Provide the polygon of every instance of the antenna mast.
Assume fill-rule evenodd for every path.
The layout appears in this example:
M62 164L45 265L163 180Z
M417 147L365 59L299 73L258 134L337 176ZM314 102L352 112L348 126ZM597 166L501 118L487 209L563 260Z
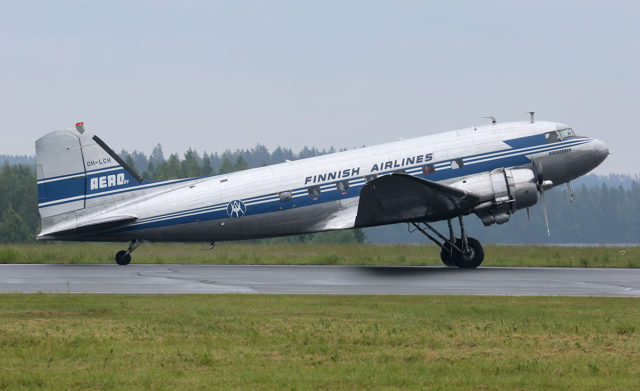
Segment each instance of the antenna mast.
M484 118L491 119L492 123L492 125L495 125L497 122L496 118L492 116L486 116L481 118Z

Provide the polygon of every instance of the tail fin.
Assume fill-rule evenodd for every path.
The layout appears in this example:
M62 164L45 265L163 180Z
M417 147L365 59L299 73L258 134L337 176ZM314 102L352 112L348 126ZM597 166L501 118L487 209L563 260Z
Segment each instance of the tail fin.
M76 218L76 211L87 208L87 201L102 195L117 193L123 189L142 184L142 179L100 139L93 134L68 130L60 130L49 133L36 141L36 161L39 211L43 221L43 231L47 225ZM78 131L83 131L82 126L78 126Z

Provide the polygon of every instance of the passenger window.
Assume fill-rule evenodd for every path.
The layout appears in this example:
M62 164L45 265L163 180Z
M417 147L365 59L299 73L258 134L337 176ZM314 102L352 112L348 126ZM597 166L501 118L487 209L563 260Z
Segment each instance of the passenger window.
M365 181L366 183L370 182L375 179L377 178L377 174L372 174L365 176Z
M320 186L313 186L308 188L308 195L311 196L316 196L320 194L321 192Z
M292 195L291 191L286 191L279 193L280 202L284 202L292 200Z
M344 192L348 190L349 189L349 185L348 181L341 181L336 184L338 191Z
M453 169L457 169L463 167L464 165L463 159L456 159L451 161L451 168Z
M435 168L434 164L429 164L422 167L422 173L425 175L431 174L435 172Z

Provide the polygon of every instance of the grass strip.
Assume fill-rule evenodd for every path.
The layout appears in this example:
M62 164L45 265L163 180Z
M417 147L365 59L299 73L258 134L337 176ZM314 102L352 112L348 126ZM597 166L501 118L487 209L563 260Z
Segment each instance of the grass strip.
M145 243L133 253L133 262L140 264L267 264L314 265L441 265L438 246L432 245L387 245L365 244L278 244L229 242L219 244L211 251L206 251L207 244ZM594 267L613 267L632 268L640 266L640 247L571 247L524 245L485 245L485 266ZM124 243L39 243L0 245L0 263L113 263L115 252L128 246Z
M209 389L266 390L443 389L506 389L545 390L549 389L620 390L640 389L640 301L630 298L398 296L233 295L118 295L0 294L0 389L20 390L105 389L143 390Z

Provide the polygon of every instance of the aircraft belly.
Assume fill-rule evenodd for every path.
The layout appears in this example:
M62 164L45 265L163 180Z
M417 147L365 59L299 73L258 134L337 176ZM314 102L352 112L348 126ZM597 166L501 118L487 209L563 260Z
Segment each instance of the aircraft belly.
M327 202L310 206L253 215L247 215L237 218L232 217L221 219L194 222L185 224L164 226L113 233L102 236L99 240L114 241L140 239L159 242L171 241L202 242L252 239L309 233L332 229L351 228L355 219L355 211L349 227L349 218L340 215L340 205L348 216L352 204L357 206L357 196L356 199L348 202L344 200Z

